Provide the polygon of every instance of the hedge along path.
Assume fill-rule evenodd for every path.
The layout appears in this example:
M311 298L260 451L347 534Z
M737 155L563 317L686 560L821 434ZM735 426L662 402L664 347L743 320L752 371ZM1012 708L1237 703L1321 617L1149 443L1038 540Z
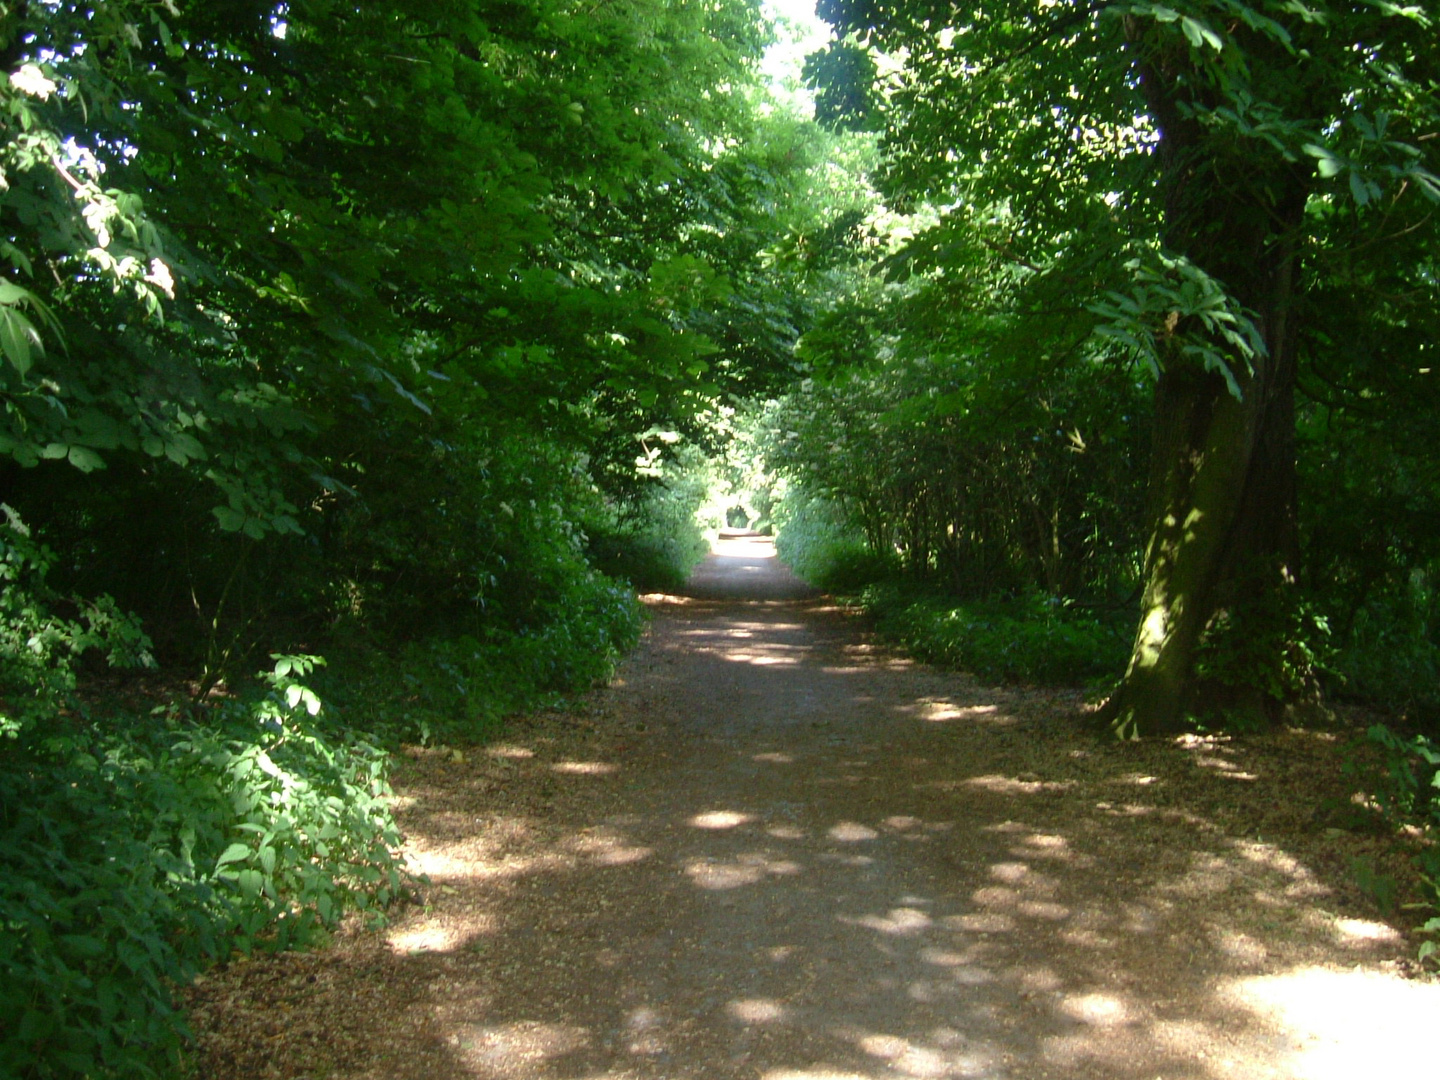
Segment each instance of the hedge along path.
M580 712L525 719L488 747L412 752L398 776L411 859L432 880L425 900L381 933L349 933L324 953L255 959L212 974L192 991L201 1076L554 1080L609 1077L834 1080L897 1078L1348 1078L1425 1070L1440 986L1401 977L1413 946L1346 885L1345 859L1364 839L1314 836L1315 777L1335 775L1335 736L1295 731L1233 745L1218 740L1117 746L1084 733L1074 695L994 689L908 662L867 641L854 620L786 574L763 537L723 540L682 597L651 597L653 627L620 678Z

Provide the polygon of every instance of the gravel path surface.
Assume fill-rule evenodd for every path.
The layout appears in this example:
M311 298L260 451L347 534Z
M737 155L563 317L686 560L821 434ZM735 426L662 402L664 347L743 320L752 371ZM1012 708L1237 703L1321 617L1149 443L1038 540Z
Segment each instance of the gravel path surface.
M706 1078L756 1080L878 1080L885 1078L1331 1078L1433 1073L1437 1060L1424 1038L1440 1011L1440 987L1398 977L1413 944L1366 914L1333 873L1282 838L1305 836L1305 823L1280 804L1269 819L1232 810L1325 746L1301 732L1252 759L1218 741L1140 748L1102 744L1074 723L1075 695L992 689L900 659L868 641L853 621L783 571L763 538L723 540L683 597L651 598L655 619L644 646L585 712L530 718L489 748L414 751L399 777L413 861L430 879L425 902L380 934L349 934L328 952L238 963L207 978L193 993L202 1076L525 1080Z

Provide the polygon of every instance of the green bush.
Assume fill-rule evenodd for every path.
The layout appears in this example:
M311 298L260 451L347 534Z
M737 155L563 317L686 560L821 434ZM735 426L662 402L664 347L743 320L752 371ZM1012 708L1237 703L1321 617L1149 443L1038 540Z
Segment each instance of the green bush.
M1385 725L1377 724L1368 729L1367 739L1380 747L1383 757L1382 767L1373 779L1377 799L1391 822L1420 826L1430 841L1414 858L1429 909L1440 913L1440 849L1434 842L1440 829L1440 744L1422 735L1402 736ZM1432 940L1420 946L1421 960L1440 954L1440 941ZM1427 921L1423 929L1430 934L1440 934L1440 915Z
M0 1075L27 1079L162 1076L177 1063L185 1028L172 1000L176 987L233 950L303 944L353 910L384 906L401 886L397 831L389 813L384 754L363 742L344 739L320 724L320 699L299 680L314 672L315 658L278 656L253 695L187 714L161 707L149 715L101 708L77 698L78 668L93 653L117 667L149 662L149 643L135 621L112 603L59 595L46 583L52 557L11 513L0 537L0 887Z
M1072 684L1109 677L1123 668L1128 654L1132 627L1128 614L1104 620L1037 593L1010 600L959 601L891 583L871 586L862 594L862 606L876 618L879 632L926 662L967 671L982 679L1005 682L1022 681L1050 684Z
M1217 614L1204 631L1196 655L1196 674L1216 689L1221 700L1237 692L1256 691L1275 706L1315 697L1321 676L1329 670L1334 652L1328 618L1317 612L1311 601L1292 590L1280 594L1266 583L1280 578L1279 571L1256 565L1239 590L1236 600ZM1208 723L1219 722L1240 730L1264 722L1263 717L1217 707L1202 719Z
M76 686L75 664L88 651L102 652L111 666L153 666L149 642L136 620L120 611L108 595L91 600L58 594L46 581L56 556L36 540L10 506L0 503L6 521L0 524L0 737L16 736L24 729L43 722L67 704ZM79 618L63 618L55 612L63 606L79 612Z
M675 460L660 467L637 497L605 506L585 523L587 556L595 567L611 577L627 580L639 591L678 591L709 550L697 514L705 502L709 483L705 461L694 453L680 452Z
M818 588L837 593L852 593L899 573L899 562L894 553L876 552L868 546L858 532L845 521L843 514L834 504L792 488L787 491L776 511L778 529L776 543L778 556L794 573Z
M419 639L390 650L375 649L373 642L360 644L338 657L333 674L321 677L316 683L351 727L370 732L386 743L440 738L467 741L482 740L496 728L505 716L549 703L610 676L616 662L636 644L643 625L643 610L629 586L583 567L569 582L566 604L550 607L533 626L512 630L490 626L482 635Z
M397 834L388 806L385 755L363 742L345 740L321 729L318 699L290 676L306 671L308 660L281 657L264 694L249 703L229 702L196 721L133 715L73 728L44 747L16 738L0 756L0 1012L12 1021L0 1036L0 1074L24 1078L162 1076L177 1061L186 1029L173 1001L175 988L236 949L283 948L309 942L351 910L377 910L402 887Z
M1340 692L1352 698L1379 703L1397 710L1414 709L1432 721L1440 712L1440 642L1436 638L1436 627L1440 625L1440 600L1419 574L1408 589L1375 597L1358 610L1333 662Z

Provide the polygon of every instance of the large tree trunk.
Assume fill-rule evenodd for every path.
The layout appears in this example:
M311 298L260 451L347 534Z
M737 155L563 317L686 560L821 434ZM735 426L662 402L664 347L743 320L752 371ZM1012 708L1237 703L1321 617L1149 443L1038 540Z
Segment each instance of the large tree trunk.
M1136 637L1125 676L1102 713L1117 735L1128 738L1179 730L1190 716L1212 706L1196 673L1196 654L1203 634L1218 612L1237 601L1241 589L1290 587L1295 563L1293 416L1294 361L1282 331L1254 375L1241 381L1243 397L1236 399L1219 376L1176 365L1163 373L1157 389L1150 493L1152 529L1146 551L1146 580ZM1233 698L1223 704L1258 718L1267 707L1259 688L1229 688Z
M1297 561L1294 440L1295 330L1291 315L1295 286L1295 245L1304 209L1306 181L1299 171L1279 161L1237 179L1231 162L1209 157L1205 134L1176 100L1204 83L1182 61L1167 69L1164 56L1154 56L1140 68L1142 84L1162 132L1158 157L1163 176L1166 245L1226 285L1232 298L1253 313L1266 348L1250 372L1234 371L1241 393L1237 399L1218 375L1179 358L1164 367L1157 385L1150 484L1151 531L1145 554L1145 589L1131 659L1120 685L1101 711L1101 718L1122 738L1172 732L1212 705L1196 671L1197 649L1214 618L1248 591L1289 589ZM1260 687L1227 687L1225 706L1258 717L1269 708Z

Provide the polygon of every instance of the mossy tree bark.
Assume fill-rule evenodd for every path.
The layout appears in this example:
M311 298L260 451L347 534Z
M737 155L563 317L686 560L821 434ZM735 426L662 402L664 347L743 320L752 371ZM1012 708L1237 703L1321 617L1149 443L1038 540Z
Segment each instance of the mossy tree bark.
M1256 587L1255 566L1266 567L1269 589L1289 589L1295 564L1295 523L1293 436L1293 364L1273 348L1262 370L1241 382L1243 397L1237 399L1218 375L1179 367L1164 372L1157 391L1151 494L1154 524L1147 546L1141 615L1126 674L1102 714L1117 735L1129 738L1178 730L1190 715L1211 705L1196 671L1196 655L1205 630L1218 613L1239 598L1239 589ZM1227 704L1260 718L1267 706L1258 688L1250 688Z
M1186 725L1188 715L1210 709L1215 689L1198 677L1196 658L1206 628L1247 589L1288 590L1298 563L1294 437L1296 253L1308 186L1306 172L1278 156L1237 159L1229 146L1217 151L1197 117L1197 89L1206 83L1185 54L1159 53L1140 66L1142 86L1162 134L1157 159L1164 180L1164 244L1224 284L1232 298L1250 312L1265 347L1245 371L1237 360L1231 365L1238 396L1221 375L1177 356L1163 366L1156 390L1149 497L1152 528L1145 554L1142 608L1129 663L1120 685L1100 713L1121 738L1172 732ZM1258 687L1228 688L1225 706L1262 720L1272 706Z

